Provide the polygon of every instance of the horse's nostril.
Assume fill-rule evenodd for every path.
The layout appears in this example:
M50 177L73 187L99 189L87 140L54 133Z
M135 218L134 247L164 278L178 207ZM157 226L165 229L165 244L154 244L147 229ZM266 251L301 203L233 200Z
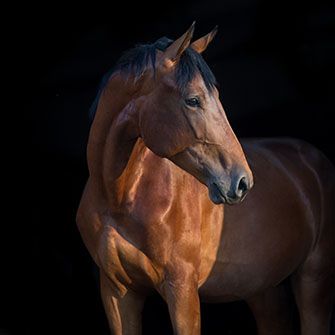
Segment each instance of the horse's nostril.
M242 196L248 189L248 187L247 182L245 177L242 177L239 182L238 187L238 194L239 192Z

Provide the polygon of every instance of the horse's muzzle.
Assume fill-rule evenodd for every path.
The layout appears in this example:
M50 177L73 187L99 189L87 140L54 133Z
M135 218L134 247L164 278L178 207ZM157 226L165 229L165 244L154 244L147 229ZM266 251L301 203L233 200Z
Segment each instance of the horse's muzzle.
M226 183L223 183L219 181L214 181L208 186L210 199L216 204L229 204L231 205L239 203L244 200L248 192L253 186L253 179L242 174L237 176L231 180L229 189L226 187Z

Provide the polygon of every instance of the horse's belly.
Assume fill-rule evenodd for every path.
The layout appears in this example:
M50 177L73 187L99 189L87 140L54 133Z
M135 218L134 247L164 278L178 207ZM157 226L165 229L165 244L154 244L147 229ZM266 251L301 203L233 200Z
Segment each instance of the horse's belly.
M203 300L221 302L239 299L245 299L269 287L277 285L295 271L304 260L310 249L312 238L308 222L302 211L295 209L295 216L286 206L285 210L267 212L266 210L253 215L247 215L250 211L248 207L255 207L250 198L249 201L225 211L225 224L220 240L215 262L206 280L201 286L199 291Z
M220 257L214 265L210 274L199 290L202 301L213 302L224 302L243 299L246 299L270 287L276 286L296 270L306 256L307 252L306 245L297 241L290 245L283 242L283 248L278 247L274 242L274 248L269 248L269 245L260 243L259 249L255 248L248 248L246 253L236 251L235 257L231 253L227 252L227 257Z
M278 284L289 275L290 271L289 269L283 270L267 269L267 266L263 266L258 264L219 263L217 261L211 274L199 289L200 299L205 302L226 302L244 299L246 299L271 286L274 286Z
M234 243L232 249L228 250L223 246L217 255L217 259L209 275L206 280L199 289L200 296L203 301L214 302L223 302L244 299L246 299L270 287L276 286L295 271L307 256L309 248L308 241L304 234L293 236L287 236L286 240L278 239L273 238L272 243L265 240L261 240L248 246L238 243Z

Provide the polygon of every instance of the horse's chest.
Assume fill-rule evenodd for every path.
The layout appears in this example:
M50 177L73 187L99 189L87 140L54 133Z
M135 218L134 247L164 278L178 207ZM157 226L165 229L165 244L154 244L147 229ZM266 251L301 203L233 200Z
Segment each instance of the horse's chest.
M104 219L103 228L98 245L98 257L100 266L112 282L116 295L123 296L129 287L138 290L152 288L159 288L164 279L164 274L181 260L193 263L195 267L199 266L201 253L206 254L207 258L202 260L199 270L200 280L204 280L207 276L215 256L217 243L213 243L213 236L219 236L214 228L210 230L201 231L200 214L195 217L184 211L182 219L172 211L165 214L164 221L162 216L148 216L145 221L141 213L135 211L122 217ZM218 218L222 219L222 214L213 215L213 219L216 223ZM206 243L202 243L202 237L206 239Z

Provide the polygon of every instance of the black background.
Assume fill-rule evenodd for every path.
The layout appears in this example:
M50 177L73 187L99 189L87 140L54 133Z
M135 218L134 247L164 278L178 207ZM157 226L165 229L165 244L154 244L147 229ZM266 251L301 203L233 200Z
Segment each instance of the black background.
M22 28L21 50L25 53L25 61L19 65L29 71L23 82L29 94L28 107L22 111L25 121L27 116L31 141L27 163L32 167L29 210L31 217L25 230L27 246L23 272L5 288L0 324L0 332L14 334L108 334L107 324L101 303L93 264L81 240L75 224L75 214L87 176L85 152L89 126L88 111L101 78L113 65L123 51L140 42L152 42L163 35L175 39L187 29L193 20L197 20L195 38L208 33L215 25L219 24L219 33L204 55L220 84L221 100L234 130L239 137L290 136L304 139L318 147L335 163L333 139L335 128L333 120L334 106L334 88L331 70L334 65L335 53L334 34L335 11L330 2L320 1L313 2L253 0L196 1L175 1L147 4L142 2L102 3L93 2L76 6L57 2L30 6L24 21L17 19ZM203 334L254 334L255 326L253 318L244 302L220 305L202 305ZM171 329L166 306L157 296L149 299L144 312L144 333L171 334ZM13 289L20 299L14 299Z

